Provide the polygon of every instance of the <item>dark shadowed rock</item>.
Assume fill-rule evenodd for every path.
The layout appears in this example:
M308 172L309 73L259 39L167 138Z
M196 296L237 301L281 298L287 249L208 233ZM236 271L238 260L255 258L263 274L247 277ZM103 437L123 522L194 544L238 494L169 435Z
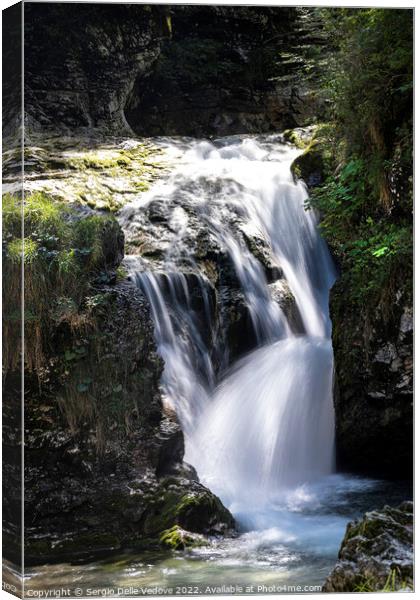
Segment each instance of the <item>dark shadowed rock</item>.
M382 311L377 310L374 322L367 324L353 312L345 310L342 299L345 292L338 280L331 294L331 310L333 321L333 342L335 355L336 379L334 398L336 414L336 438L338 463L342 468L367 473L411 478L413 470L413 399L412 310L403 300L399 294L391 299L390 317L386 319Z
M165 8L158 6L112 5L79 5L75 11L73 5L41 4L25 5L25 104L27 124L30 130L93 128L105 127L108 133L130 131L124 113L125 104L136 80L141 76L147 77L159 53L162 40L167 34L165 22Z
M307 123L316 110L322 107L310 81L303 82L299 74L307 60L305 52L309 38L317 45L323 43L319 22L314 14L305 9L249 6L172 6L170 10L171 26L171 38L164 43L150 79L145 83L141 76L133 89L127 102L126 113L127 119L135 131L147 135L169 135L220 136L239 133L257 133L278 130Z
M297 178L303 179L309 188L315 187L323 182L325 169L323 154L319 142L312 142L292 163L291 168L294 175Z
M33 3L25 5L25 103L27 132L51 130L72 131L82 128L119 134L133 130L142 135L183 135L206 136L272 131L309 123L316 112L322 111L322 102L316 92L316 85L300 75L310 59L306 54L311 40L316 46L325 44L319 19L311 9L286 7L131 5L80 5L76 12L71 5Z

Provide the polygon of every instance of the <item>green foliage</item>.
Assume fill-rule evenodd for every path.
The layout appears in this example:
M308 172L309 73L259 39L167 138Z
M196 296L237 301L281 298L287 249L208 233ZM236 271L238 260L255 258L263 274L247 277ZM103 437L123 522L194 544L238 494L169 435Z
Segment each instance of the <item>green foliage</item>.
M117 281L119 282L122 281L126 280L128 276L128 272L127 269L120 265L116 270Z
M324 9L321 13L324 19L324 27L329 32L330 42L337 49L331 55L325 71L324 86L330 102L332 119L337 129L337 137L344 141L344 158L363 157L368 172L370 185L385 207L389 208L389 184L387 180L395 150L399 149L399 161L408 173L411 169L413 46L413 12L409 10L363 9Z
M410 287L412 258L412 225L411 218L389 219L371 200L366 179L366 173L363 161L350 161L337 177L331 176L323 186L313 191L311 202L321 211L322 217L321 227L324 235L335 253L340 259L342 271L342 284L347 293L346 301L352 301L359 306L374 306L381 301L382 294L391 284L406 288L407 293L411 294Z
M322 142L323 152L329 156L327 173L323 185L312 191L310 203L321 212L323 234L341 262L341 289L346 291L342 301L348 304L368 318L378 309L385 313L397 290L402 291L408 301L411 296L412 260L412 11L379 9L322 9L320 12L334 52L330 54L323 87L330 103L330 132Z
M16 308L21 302L21 283L23 266L26 341L25 350L25 365L29 370L42 371L50 339L52 327L66 323L73 329L89 326L91 306L87 301L89 289L94 281L107 267L104 246L110 241L103 239L107 223L115 220L111 217L90 216L82 219L65 206L40 193L34 193L21 202L19 197L7 194L3 196L3 219L4 317L5 331L4 340L5 362L6 369L16 369L20 361L19 320L15 318ZM22 219L24 223L24 237L22 238Z

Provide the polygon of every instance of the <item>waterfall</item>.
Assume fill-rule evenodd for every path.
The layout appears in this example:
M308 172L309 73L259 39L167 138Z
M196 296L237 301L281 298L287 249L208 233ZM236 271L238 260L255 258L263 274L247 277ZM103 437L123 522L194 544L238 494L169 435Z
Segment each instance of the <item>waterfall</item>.
M123 226L157 200L165 207L164 253L158 264L131 256L127 262L134 281L143 291L151 304L158 350L165 363L162 386L166 403L176 411L186 437L186 460L195 466L202 481L231 506L246 499L262 503L270 496L331 473L333 469L334 419L332 397L333 358L328 303L329 290L335 279L335 269L327 248L318 231L316 213L306 207L307 191L303 182L294 181L289 167L299 151L274 136L238 136L213 142L186 140L182 162L173 174L121 216ZM255 333L255 348L227 371L220 367L227 353L222 329L215 327L210 283L195 257L197 244L192 242L188 232L192 220L207 230L217 246L230 257ZM278 270L291 293L302 324L300 332L296 332L285 309L274 297L261 262L245 243L247 236L263 240L270 250L270 261ZM193 288L200 298L201 316L191 296Z

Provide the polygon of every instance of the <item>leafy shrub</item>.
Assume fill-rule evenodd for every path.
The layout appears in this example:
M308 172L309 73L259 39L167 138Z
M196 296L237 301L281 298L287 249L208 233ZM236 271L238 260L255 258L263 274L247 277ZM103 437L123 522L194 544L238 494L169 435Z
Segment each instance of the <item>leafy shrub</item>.
M323 233L340 261L342 270L340 289L344 292L339 302L351 305L354 314L360 311L367 320L379 309L385 317L398 290L409 301L411 297L412 263L412 43L412 10L360 9L320 9L325 30L328 34L330 47L335 48L326 62L324 90L330 104L330 121L329 134L323 141L324 152L328 155L326 181L311 193L311 203L321 212Z

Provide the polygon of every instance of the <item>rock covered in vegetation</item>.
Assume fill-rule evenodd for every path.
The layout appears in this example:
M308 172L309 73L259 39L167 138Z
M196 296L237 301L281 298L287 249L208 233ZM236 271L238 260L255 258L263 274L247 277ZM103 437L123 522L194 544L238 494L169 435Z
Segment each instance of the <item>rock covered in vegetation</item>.
M338 457L341 468L408 478L412 477L413 424L412 325L413 285L413 11L374 10L329 12L331 41L336 47L328 76L327 101L331 103L331 122L322 146L330 153L326 180L321 187L312 191L312 197L322 216L323 233L340 263L341 273L331 295L330 310L333 323L333 341L336 370L336 386L335 397ZM399 83L397 93L393 85L396 79ZM361 69L359 58L364 57Z
M25 177L23 185L26 194L42 192L68 204L81 205L97 210L116 212L125 204L147 191L156 178L163 176L170 165L163 148L146 140L105 135L97 132L91 135L54 135L32 134L25 147ZM20 165L20 147L7 149L3 154L3 192L18 193L22 185Z
M197 534L193 534L176 525L176 526L163 532L160 538L161 545L174 550L183 550L188 548L206 545L207 542L204 536Z
M413 319L411 285L411 259L409 219L401 209L394 223L390 223L389 215L384 219L386 231L378 218L383 208L371 207L376 220L364 217L361 225L356 225L359 207L368 204L367 187L362 178L366 177L364 162L354 160L341 171L337 166L331 143L331 127L319 126L310 130L300 129L285 132L285 138L304 150L292 166L296 176L302 177L310 190L310 200L321 212L321 227L342 270L330 294L330 311L333 327L333 340L335 363L334 401L336 418L336 441L338 466L344 469L367 473L411 478L412 473L413 429L413 360L412 355L413 333Z
M394 508L386 506L382 509L366 513L362 519L349 523L339 553L339 560L324 584L323 591L327 592L382 591L396 591L412 589L413 581L413 502L405 502Z
M293 162L291 168L294 178L303 180L309 189L319 186L324 180L328 169L326 162L327 149L323 139L323 126L310 125L306 127L302 127L286 130L282 134L285 141L291 143L303 151Z
M307 185L309 189L320 184L324 180L325 172L324 160L323 153L320 147L320 142L313 140L293 162L291 166L292 171L295 177L299 179L303 179Z
M177 525L194 533L224 535L234 528L233 518L217 497L198 482L195 470L183 463L184 439L178 423L164 416L159 385L163 364L157 353L149 305L140 291L128 282L120 263L123 257L123 236L115 217L71 210L40 193L26 198L25 210L27 243L23 259L26 272L26 332L30 331L25 348L25 554L27 563L90 558L121 549L159 546L161 533ZM9 456L20 456L20 402L19 351L13 331L20 326L13 312L13 295L6 289L4 340L5 347L4 440ZM19 461L11 461L5 474L6 488L4 511L7 558L18 563L20 554L18 528L20 509L19 483L20 479ZM22 255L19 243L20 206L18 198L6 196L4 204L4 259L9 281L15 270L20 277Z
M169 475L160 481L157 489L144 516L144 521L143 525L145 534L152 537L161 534L176 525L190 532L211 535L222 535L233 531L235 524L232 516L217 497L213 495L210 491L197 481Z

